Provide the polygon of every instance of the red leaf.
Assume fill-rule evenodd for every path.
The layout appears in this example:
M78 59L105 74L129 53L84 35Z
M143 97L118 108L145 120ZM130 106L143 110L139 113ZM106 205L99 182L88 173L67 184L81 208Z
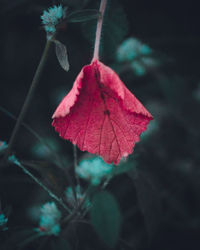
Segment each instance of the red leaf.
M139 141L139 135L146 130L146 127L149 121L153 119L151 115L129 90L125 86L116 73L112 69L95 59L90 65L84 66L75 81L72 89L64 98L53 115L53 125L60 136L71 141L72 143L77 145L82 151L87 151L93 154L99 154L108 163L118 164L122 157L126 157L132 153L135 143Z

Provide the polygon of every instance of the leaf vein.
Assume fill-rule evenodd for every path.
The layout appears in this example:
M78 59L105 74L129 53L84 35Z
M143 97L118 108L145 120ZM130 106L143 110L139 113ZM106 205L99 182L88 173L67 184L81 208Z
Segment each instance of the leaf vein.
M102 137L102 133L105 121L106 117L106 115L104 115L104 117L101 128L100 136L99 149L99 156L100 154L101 143Z
M89 113L87 121L85 130L84 135L82 147L82 149L84 149L84 145L87 131L89 122L91 116L93 105L94 99L92 98L91 97L89 102L91 102L91 106L90 104L91 109Z

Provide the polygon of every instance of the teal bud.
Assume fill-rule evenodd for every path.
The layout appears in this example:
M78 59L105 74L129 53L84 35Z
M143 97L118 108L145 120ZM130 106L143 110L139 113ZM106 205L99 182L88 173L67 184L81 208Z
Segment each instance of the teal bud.
M102 180L110 176L111 176L114 166L106 163L100 158L99 157L95 157L95 158L86 159L81 161L79 165L76 169L76 172L79 177L89 181L92 185L96 185L95 186L100 184Z
M42 228L42 232L47 234L49 235L53 235L57 236L60 232L60 225L61 213L54 202L49 202L45 204L41 207L40 225L40 228Z

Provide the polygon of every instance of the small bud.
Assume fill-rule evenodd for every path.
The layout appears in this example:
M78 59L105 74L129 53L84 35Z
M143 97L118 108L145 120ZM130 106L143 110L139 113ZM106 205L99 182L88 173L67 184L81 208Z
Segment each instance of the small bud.
M53 235L57 236L60 232L60 224L59 224L61 217L61 213L54 202L48 202L41 207L41 211L40 222L38 230L42 233L48 234L49 235Z
M56 5L48 9L48 11L45 10L43 13L43 15L41 17L42 23L47 34L47 39L50 40L56 31L56 25L61 21L64 16L64 12L65 12L62 6L61 5L57 6Z

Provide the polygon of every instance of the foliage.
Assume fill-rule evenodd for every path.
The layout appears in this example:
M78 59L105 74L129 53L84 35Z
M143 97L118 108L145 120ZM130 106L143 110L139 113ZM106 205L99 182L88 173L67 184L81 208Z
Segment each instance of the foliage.
M116 245L118 238L120 230L121 217L117 202L116 201L114 197L109 193L105 191L96 194L93 198L92 202L93 206L92 206L90 214L91 216L91 221L100 238L102 238L108 246L113 247Z

